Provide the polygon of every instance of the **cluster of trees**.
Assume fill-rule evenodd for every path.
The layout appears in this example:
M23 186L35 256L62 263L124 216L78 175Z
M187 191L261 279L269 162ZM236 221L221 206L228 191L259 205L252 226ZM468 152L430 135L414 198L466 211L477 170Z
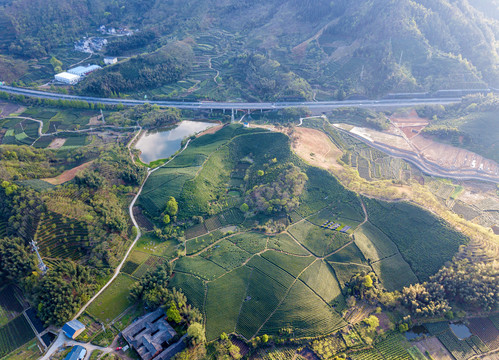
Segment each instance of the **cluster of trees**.
M7 281L18 281L25 278L30 275L35 268L35 263L33 254L30 251L24 240L18 237L5 237L0 239L0 283Z
M487 312L496 311L499 307L499 295L496 290L499 286L499 266L495 262L485 263L472 263L467 260L461 260L441 269L426 282L405 287L401 292L388 292L382 289L374 273L368 273L364 272L354 275L347 284L347 294L351 295L347 300L348 306L354 306L356 298L365 300L374 304L379 303L389 308L403 307L410 311L412 317L436 317L445 315L449 318L453 318L452 306L457 305L462 309L473 311L483 311Z
M289 212L297 208L300 204L299 199L308 178L298 167L291 163L281 165L274 161L275 159L271 162L275 165L267 167L267 174L262 170L258 171L257 176L261 178L261 184L256 186L250 190L246 198L246 202L250 208L258 212L275 213Z
M166 204L166 205L163 216L163 222L165 225L169 225L172 221L175 222L176 220L176 215L178 214L179 206L178 208L178 203L175 198L170 196Z
M175 124L181 120L181 112L179 109L171 108L160 108L158 105L144 104L128 108L112 114L106 118L106 122L114 125L123 126L130 126L139 125L145 128L157 128Z
M344 107L346 108L333 109L331 113L331 118L335 118L335 121L348 123L371 128L378 130L386 130L389 126L389 121L386 115L369 109L356 108L352 108Z
M157 34L151 30L146 30L134 34L130 36L119 37L111 41L106 47L106 53L113 55L119 55L123 53L128 51L133 50L144 47L149 44L157 38Z
M59 263L42 278L36 270L35 257L24 240L18 237L5 237L0 240L0 283L14 281L25 289L36 304L40 319L46 323L60 326L72 318L84 302L88 301L92 292L96 289L98 279L104 276L105 272L93 269L67 261Z
M181 79L190 71L194 59L194 55L191 47L186 42L175 42L167 45L152 53L133 57L126 61L114 65L93 73L88 76L79 86L79 90L85 94L92 94L100 96L115 96L122 92L141 90L148 89L153 89Z
M203 320L202 313L196 308L188 304L186 296L180 291L174 288L170 290L168 287L169 280L172 275L173 268L171 263L165 263L150 271L137 282L132 285L129 296L135 302L141 302L153 309L161 306L165 307L168 320L177 323L184 323L188 325L187 331L192 343L197 344L202 343L206 340L202 324Z
M281 99L312 100L313 96L313 92L308 82L297 74L284 67L278 62L269 58L262 54L256 53L250 54L246 53L238 56L231 62L236 74L234 78L226 80L229 82L239 82L239 86L244 87L249 85L254 91L253 95L262 100L271 101Z
M44 276L39 279L32 289L32 293L38 310L38 314L41 320L47 324L52 324L57 326L61 326L73 317L80 307L90 299L91 295L96 289L98 285L96 279L101 278L106 274L104 272L68 261L64 261L59 263Z
M499 267L495 262L487 263L471 263L466 260L461 260L449 266L443 267L438 273L431 277L429 281L422 284L417 284L403 289L401 301L406 306L417 316L430 316L441 315L451 310L451 305L455 303L466 309L472 310L479 309L483 311L495 311L499 305L499 295L497 291L499 287Z
M82 100L46 99L32 97L28 97L21 95L10 94L4 91L0 91L0 99L2 99L10 101L24 104L28 106L45 106L59 108L86 109L95 110L121 110L125 107L121 104L115 105L111 105L99 103L91 103ZM16 86L21 85L14 82L11 85Z

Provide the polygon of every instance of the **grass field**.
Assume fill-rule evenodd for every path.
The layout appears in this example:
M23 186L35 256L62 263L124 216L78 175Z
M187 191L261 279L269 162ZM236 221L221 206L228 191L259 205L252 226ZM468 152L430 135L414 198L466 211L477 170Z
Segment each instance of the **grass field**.
M131 303L128 297L129 290L131 286L135 281L133 278L123 274L119 274L118 276L104 292L93 302L89 306L88 311L91 315L105 323L108 323L114 319L129 307Z
M173 240L162 240L157 237L153 232L149 232L144 234L137 242L136 249L144 253L152 254L162 256L168 258L173 258L177 253L177 242Z

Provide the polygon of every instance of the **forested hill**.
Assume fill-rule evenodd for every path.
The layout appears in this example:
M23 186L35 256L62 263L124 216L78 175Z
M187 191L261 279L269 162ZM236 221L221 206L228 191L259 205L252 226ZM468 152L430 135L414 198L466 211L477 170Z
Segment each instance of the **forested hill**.
M183 40L204 31L223 30L233 34L239 44L236 50L231 43L228 54L235 57L243 49L248 52L261 53L289 68L313 86L324 88L342 88L348 91L373 95L395 91L415 91L447 88L499 86L499 60L497 42L499 37L498 4L496 0L376 0L359 0L354 2L347 0L170 0L87 0L0 0L0 52L32 59L49 55L54 47L80 38L100 25L125 25L143 30L152 30L158 35L155 41L158 47L173 37Z

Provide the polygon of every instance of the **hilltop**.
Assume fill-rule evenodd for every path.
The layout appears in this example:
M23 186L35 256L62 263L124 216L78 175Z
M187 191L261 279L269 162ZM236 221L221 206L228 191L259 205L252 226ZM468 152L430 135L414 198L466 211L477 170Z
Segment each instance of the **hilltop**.
M498 52L495 45L499 32L499 25L494 5L483 2L472 3L467 0L449 3L443 0L359 1L354 4L345 0L325 1L272 0L268 1L206 1L186 4L179 1L133 1L121 2L102 0L83 2L72 0L31 1L14 0L0 2L1 54L8 55L3 61L11 61L13 56L19 64L19 69L10 79L16 78L28 82L37 81L47 63L43 58L57 55L65 65L74 41L95 34L100 24L141 30L127 39L111 39L108 51L115 55L128 56L152 52L175 40L184 40L192 46L196 56L192 71L179 78L168 77L154 86L162 91L150 95L186 96L217 99L237 98L256 99L297 98L304 99L342 97L355 94L377 97L391 92L424 91L452 88L481 88L499 85ZM34 74L33 67L26 71L26 61L39 70ZM170 89L160 86L172 83Z

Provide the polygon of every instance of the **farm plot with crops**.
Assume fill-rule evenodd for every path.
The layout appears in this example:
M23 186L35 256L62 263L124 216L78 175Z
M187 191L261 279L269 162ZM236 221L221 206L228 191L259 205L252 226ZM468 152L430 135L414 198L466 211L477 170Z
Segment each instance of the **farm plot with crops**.
M380 352L385 359L411 360L412 358L407 350L409 344L402 335L397 333L394 333L389 335L385 338L378 342L374 345L376 349Z
M12 285L8 285L0 291L0 326L4 325L11 320L18 316L24 309L23 304L20 300L22 300L22 296L19 289L18 289Z
M215 339L223 332L230 333L235 331L238 317L242 304L245 300L246 296L246 290L252 269L245 267L241 267L208 284L206 303L205 309L207 318L206 328L208 341Z
M311 289L326 302L331 305L334 302L343 302L343 298L340 287L336 279L332 269L324 260L317 260L309 268L304 271L300 277L300 280L304 282Z
M204 309L205 291L205 285L203 281L197 277L187 274L179 272L175 272L170 280L168 285L171 289L175 288L177 289L181 289L187 297L189 302L199 309Z
M367 262L363 254L354 242L353 242L328 257L327 260L332 262L347 263L362 264L366 264Z
M273 207L259 209L247 192L244 196L249 208L237 209L226 201L234 190L231 180L242 181L237 187L252 189L269 185L279 173L272 174L273 169L288 165L292 158L288 140L283 134L243 130L237 125L228 125L217 133L196 138L180 156L150 177L153 184L144 186L145 196L141 203L145 214L157 222L170 195L179 200L179 225L187 224L174 263L174 272L168 287L182 290L190 301L205 314L208 340L217 339L221 332L240 334L248 339L265 334L279 334L283 328L292 329L294 336L303 337L330 334L346 325L340 314L346 307L345 285L355 274L374 271L387 289L394 290L416 281L422 269L413 263L428 254L413 254L417 246L427 240L430 229L440 238L451 233L434 217L423 210L408 204L386 203L364 198L370 220L359 226L366 220L361 201L355 193L348 191L329 173L302 163L294 165L307 175L299 199L292 211L273 212ZM410 356L403 341L401 347L391 344L401 339L395 336L375 345L375 350L352 354L352 358L367 358L367 354L384 359L394 356L403 359ZM131 274L136 278L166 259L152 255ZM170 188L171 179L187 169L192 172L189 177ZM418 229L407 229L408 221L395 222L402 214L412 217ZM444 254L453 252L454 242L443 242ZM345 345L359 349L364 343L358 339ZM431 253L425 262L438 263ZM203 160L190 167L193 159ZM150 251L153 255L158 250L151 247ZM163 192L156 199L154 192ZM237 198L244 194L239 189Z
M265 250L267 245L268 236L261 233L253 232L246 232L231 236L227 239L236 245L240 248L252 254L256 254Z
M343 327L346 323L337 312L333 310L309 288L301 282L296 282L292 287L282 303L277 310L263 327L259 333L278 334L281 329L288 326L294 329L296 337L310 337L322 334L328 334Z
M477 336L491 349L495 349L499 347L499 331L494 325L490 319L486 318L473 318L469 320L469 327L472 333Z
M362 252L365 258L375 261L392 256L398 253L398 249L394 242L378 229L369 222L365 222L355 233L355 243Z
M442 267L446 261L450 261L459 250L459 246L468 243L468 239L460 233L454 230L426 210L408 203L390 203L364 198L364 202L369 214L369 221L395 243L403 257L409 264L420 281L425 281Z
M321 227L307 221L302 221L288 228L288 232L307 249L316 255L320 256L324 256L331 253L336 250L345 245L351 240L347 235L333 230L321 228Z
M74 260L78 260L86 253L88 246L88 232L86 224L61 215L56 213L50 213L46 215L43 213L35 236L35 239L38 243L42 256L52 258L68 258Z
M389 291L402 290L403 287L418 283L418 279L414 274L411 268L399 253L390 257L381 260L372 264L374 270L384 287Z
M161 263L165 261L165 259L161 257L150 255L146 260L145 262L144 262L139 266L137 268L132 274L135 278L139 279L145 275L150 271L152 271Z
M282 233L268 238L268 248L283 252L295 255L300 255L305 256L311 254L297 242L289 235L286 233Z
M89 314L105 323L108 323L114 319L128 308L131 304L128 295L131 285L135 283L135 280L129 276L122 274L120 274L111 284L108 288L105 289L103 293L98 296L95 301L91 303L88 309Z
M22 314L16 318L0 328L0 358L8 354L35 337L35 335L31 327L26 319Z
M225 237L224 231L216 230L208 234L186 241L186 251L187 255L191 255L196 253L206 248L214 243L219 240Z
M235 245L234 243L226 239L224 239L211 248L204 252L201 256L206 259L215 263L228 271L232 270L237 267L238 267L244 262L251 257L251 254Z

